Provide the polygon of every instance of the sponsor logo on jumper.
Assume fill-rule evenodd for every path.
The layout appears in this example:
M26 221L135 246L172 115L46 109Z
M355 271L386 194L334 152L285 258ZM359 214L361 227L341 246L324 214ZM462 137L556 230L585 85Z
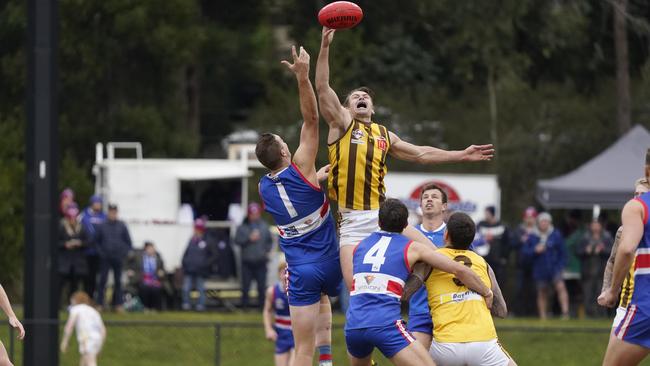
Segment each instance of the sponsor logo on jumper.
M386 139L382 136L377 136L379 137L375 137L375 142L377 146L380 150L385 151L387 148L387 143Z
M368 275L364 276L364 277L366 281L366 285L367 284L369 285L375 278L375 276L369 275Z
M358 144L362 144L366 142L363 140L362 140L364 136L364 132L362 130L358 129L354 129L352 132L352 136L351 143Z

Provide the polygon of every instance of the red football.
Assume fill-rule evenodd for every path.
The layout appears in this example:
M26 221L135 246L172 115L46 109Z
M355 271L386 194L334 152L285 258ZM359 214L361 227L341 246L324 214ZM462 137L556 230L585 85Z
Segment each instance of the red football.
M337 1L327 5L320 10L318 14L318 17L320 24L329 28L338 29L342 29L351 28L357 25L363 18L363 11L357 4L346 1Z

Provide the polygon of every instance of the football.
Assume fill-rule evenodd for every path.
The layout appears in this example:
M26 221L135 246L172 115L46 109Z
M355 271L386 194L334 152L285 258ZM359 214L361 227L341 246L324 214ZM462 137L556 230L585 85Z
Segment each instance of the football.
M363 11L357 4L346 1L337 1L327 5L320 10L318 14L318 19L321 25L334 29L345 29L354 27L363 19Z

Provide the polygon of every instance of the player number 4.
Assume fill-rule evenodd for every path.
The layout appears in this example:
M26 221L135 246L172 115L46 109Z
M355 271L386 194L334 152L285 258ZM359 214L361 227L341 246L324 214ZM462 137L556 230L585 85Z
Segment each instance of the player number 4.
M369 249L365 255L363 260L363 264L371 264L372 266L371 271L376 272L380 271L381 266L385 263L385 254L387 250L390 243L390 237L382 237L378 242Z

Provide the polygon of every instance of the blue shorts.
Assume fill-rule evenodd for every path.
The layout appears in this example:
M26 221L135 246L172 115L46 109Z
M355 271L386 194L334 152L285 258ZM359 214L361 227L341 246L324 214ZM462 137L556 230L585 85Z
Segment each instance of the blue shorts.
M431 315L427 313L423 313L421 314L416 314L410 315L407 323L407 327L409 332L418 332L427 334L432 335L433 333L433 325Z
M293 335L291 330L275 328L278 337L275 343L275 354L282 354L288 352L294 348L294 342Z
M647 348L650 348L650 315L635 304L630 304L627 308L626 314L625 316L616 329L615 335L618 339Z
M332 296L338 296L341 289L342 276L340 266L339 258L337 256L320 262L296 265L289 264L288 269L288 298L290 306L303 306L315 304L320 301L322 293Z
M356 358L364 358L371 354L371 353L376 346L385 357L390 358L415 341L412 335L408 332L403 324L402 320L398 320L393 324L388 326L356 329L345 329L345 335L347 348L349 353Z

